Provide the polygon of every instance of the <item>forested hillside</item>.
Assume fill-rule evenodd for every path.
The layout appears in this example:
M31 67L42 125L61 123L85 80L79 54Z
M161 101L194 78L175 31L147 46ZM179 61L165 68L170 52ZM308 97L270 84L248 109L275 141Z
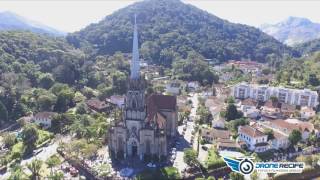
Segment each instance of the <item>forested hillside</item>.
M276 75L276 84L279 84L291 87L300 88L307 88L316 89L320 84L320 52L315 52L314 54L298 59L290 59L284 62L280 68Z
M317 39L303 43L299 44L298 43L295 47L294 45L295 50L299 52L299 53L304 55L312 53L318 51L320 51L320 39Z
M268 35L255 28L244 25L231 23L208 13L190 5L187 5L177 0L146 0L148 1L139 2L118 11L107 17L99 23L90 25L82 30L78 32L71 34L67 37L68 42L72 43L75 47L80 47L94 54L102 55L107 54L112 54L117 51L127 52L131 52L131 46L134 14L137 15L138 26L140 35L141 54L144 59L151 62L167 66L171 65L173 61L186 58L189 52L193 51L199 53L206 58L210 58L215 60L221 62L231 59L251 59L256 61L263 62L275 60L284 53L292 55L298 55L289 48Z
M75 103L81 101L87 97L98 96L102 98L113 93L123 93L126 89L126 80L129 69L128 63L123 54L116 54L113 56L97 57L92 59L88 58L83 52L74 48L63 39L34 34L30 32L23 32L14 31L10 32L0 32L0 123L9 120L14 120L30 112L49 111L64 112L70 107L75 106Z

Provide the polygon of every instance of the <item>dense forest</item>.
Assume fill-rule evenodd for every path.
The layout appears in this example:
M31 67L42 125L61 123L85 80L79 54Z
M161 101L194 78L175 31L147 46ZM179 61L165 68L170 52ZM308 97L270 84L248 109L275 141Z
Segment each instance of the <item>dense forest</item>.
M320 39L314 39L316 40L312 40L304 43L298 44L295 46L294 45L294 49L300 53L300 54L305 55L310 54L317 51L320 51Z
M125 58L124 54L117 53L112 56L97 56L92 59L88 58L82 51L77 50L67 43L64 39L35 34L30 32L24 32L13 31L9 32L0 32L0 115L0 121L14 120L31 112L48 111L52 111L63 112L85 98L89 98L95 96L103 98L113 93L124 93L126 89L126 81L129 70L128 58Z
M316 52L312 54L313 55L303 57L298 59L289 59L283 62L283 63L279 69L276 74L276 81L273 83L284 85L289 87L302 88L307 88L316 89L320 84L320 52Z
M141 54L144 59L150 62L167 66L171 66L173 61L187 58L188 52L193 51L200 53L203 56L221 62L232 59L250 59L261 62L271 61L277 59L284 54L294 55L298 55L297 53L268 35L253 27L228 22L190 5L185 4L177 0L150 0L139 2L117 11L100 22L96 24L92 24L80 31L69 35L66 39L76 47L80 47L87 52L100 55L116 53L116 51L127 52L131 52L131 46L134 14L136 14L138 23Z

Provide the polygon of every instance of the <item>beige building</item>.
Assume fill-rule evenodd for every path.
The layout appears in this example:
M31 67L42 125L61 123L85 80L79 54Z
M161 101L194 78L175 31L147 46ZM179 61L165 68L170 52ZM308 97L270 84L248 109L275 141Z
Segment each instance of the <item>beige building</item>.
M170 138L176 136L177 120L177 104L175 96L170 96L155 94L150 95L149 97L145 97L145 85L146 85L144 77L140 75L140 63L138 49L137 29L135 24L134 32L133 47L133 55L131 63L131 72L128 84L128 91L125 97L124 106L122 109L123 114L120 120L113 124L109 131L109 149L116 157L133 158L138 157L142 160L145 156L152 156L156 155L158 157L167 156L168 152L168 146Z

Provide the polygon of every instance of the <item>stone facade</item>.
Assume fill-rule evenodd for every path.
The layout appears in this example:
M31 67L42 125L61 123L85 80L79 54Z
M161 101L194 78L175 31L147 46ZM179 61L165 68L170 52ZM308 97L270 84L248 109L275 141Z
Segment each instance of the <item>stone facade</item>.
M154 94L147 97L145 95L145 89L146 83L144 77L140 75L140 69L139 64L140 64L137 45L138 38L137 37L137 28L135 24L133 43L133 58L131 62L131 75L128 81L128 90L125 97L124 107L122 109L122 115L121 119L113 124L109 131L109 148L113 154L117 157L121 156L125 158L132 157L138 157L142 159L147 155L151 156L155 155L159 157L168 155L168 151L167 151L170 138L176 136L177 120L177 112L176 97L172 96L158 95Z

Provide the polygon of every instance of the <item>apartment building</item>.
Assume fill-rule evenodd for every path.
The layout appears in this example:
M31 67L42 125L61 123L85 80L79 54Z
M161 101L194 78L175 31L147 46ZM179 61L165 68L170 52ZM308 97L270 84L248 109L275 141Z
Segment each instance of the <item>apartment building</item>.
M293 89L281 87L273 87L266 85L261 85L242 83L238 83L240 84L235 85L232 90L232 94L235 98L242 99L250 98L255 99L255 100L264 102L270 99L270 97L274 96L278 98L279 102L294 105L306 106L311 107L316 107L318 104L318 95L316 91L312 91L309 89Z

